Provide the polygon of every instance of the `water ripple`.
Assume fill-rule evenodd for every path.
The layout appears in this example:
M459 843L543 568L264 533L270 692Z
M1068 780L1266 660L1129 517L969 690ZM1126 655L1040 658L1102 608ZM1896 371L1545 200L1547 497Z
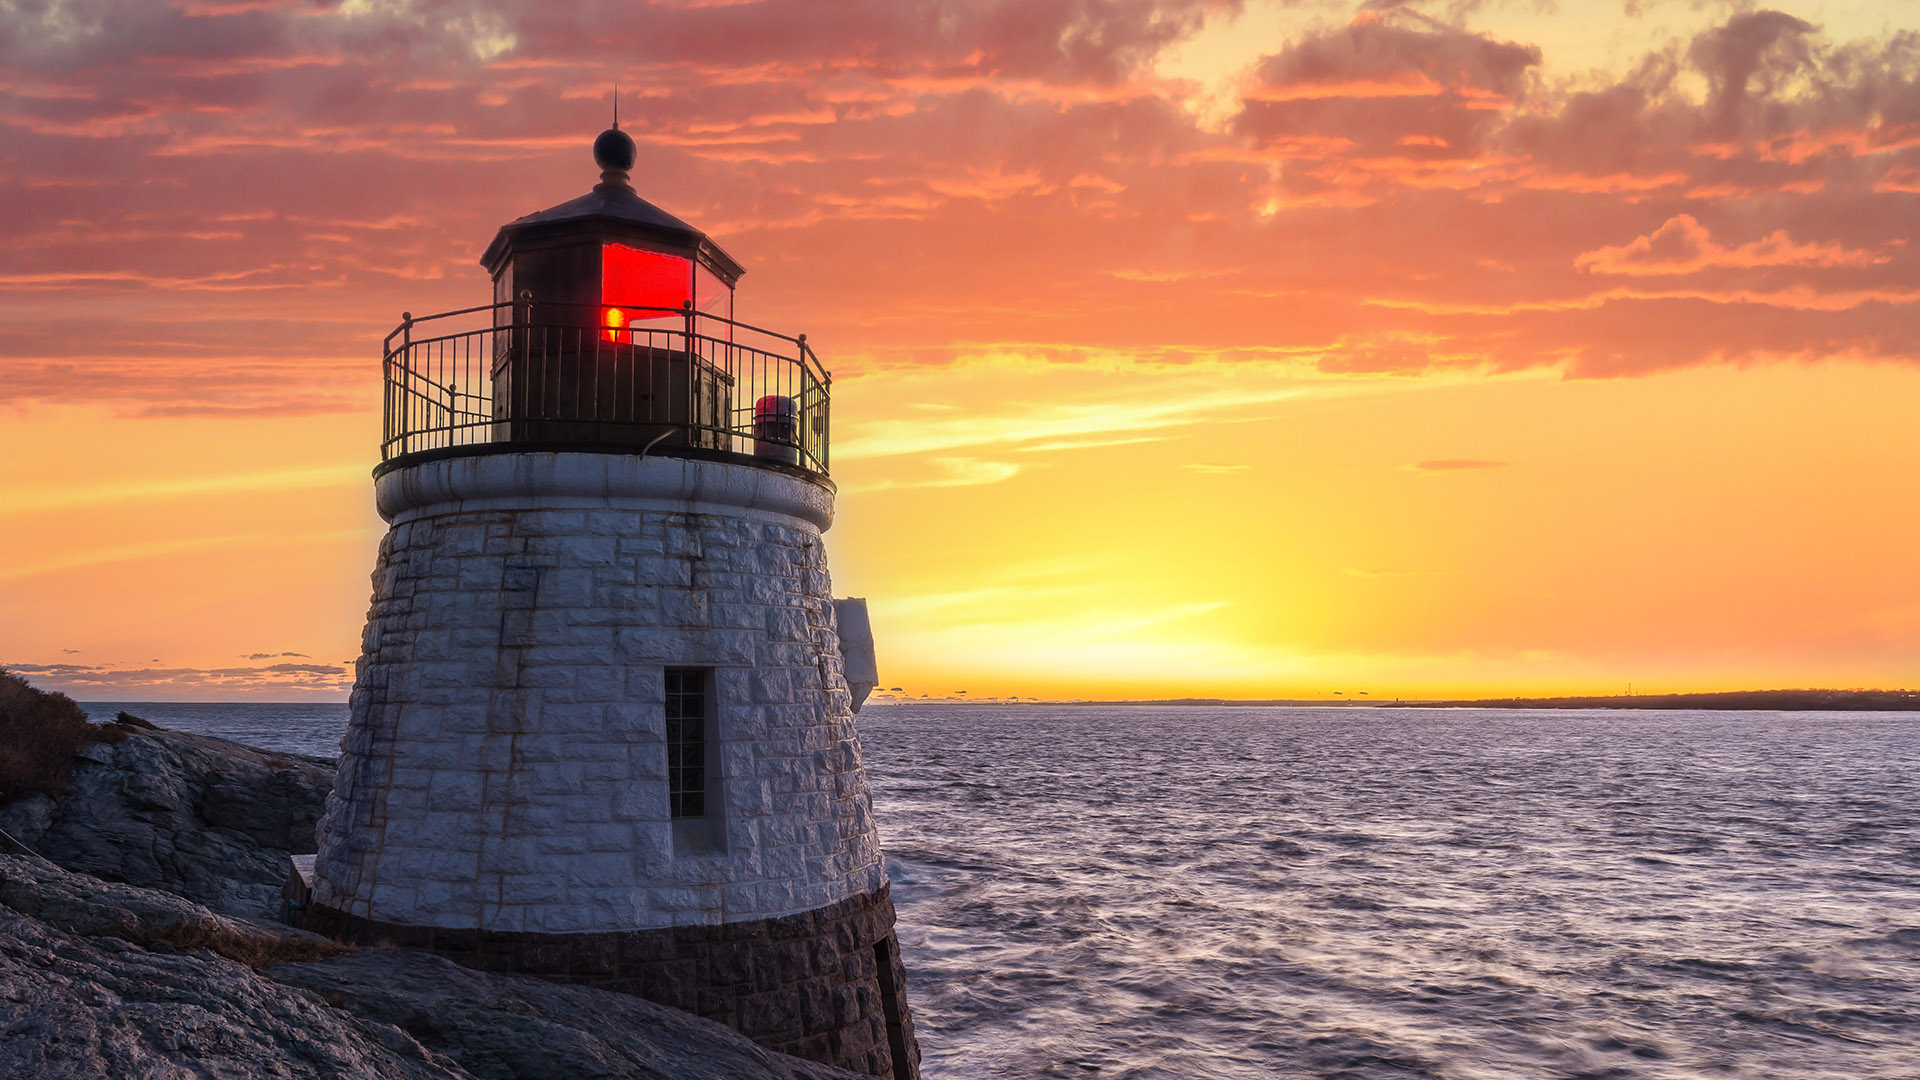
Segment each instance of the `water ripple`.
M864 750L891 873L928 1077L1453 1078L1920 1077L1920 752L1914 720L1898 715L875 706L862 715Z

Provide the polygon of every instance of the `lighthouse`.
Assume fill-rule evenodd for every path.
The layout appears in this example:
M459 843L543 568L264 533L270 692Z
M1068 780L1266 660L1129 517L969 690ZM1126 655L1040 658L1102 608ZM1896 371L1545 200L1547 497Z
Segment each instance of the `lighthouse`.
M583 196L503 225L480 260L493 280L492 301L442 315L406 315L383 349L383 434L374 496L386 522L340 764L304 889L303 923L343 939L429 949L464 965L622 990L726 1023L770 1049L898 1080L918 1076L918 1055L854 717L875 679L864 602L833 600L822 537L833 521L835 488L828 476L831 380L809 342L739 320L734 301L744 267L701 231L637 196L630 181L636 145L616 124L592 143L600 180Z

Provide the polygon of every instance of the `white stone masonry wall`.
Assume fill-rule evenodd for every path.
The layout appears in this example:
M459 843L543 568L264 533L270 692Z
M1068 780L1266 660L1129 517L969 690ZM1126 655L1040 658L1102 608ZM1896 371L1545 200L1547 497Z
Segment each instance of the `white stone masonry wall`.
M354 916L402 923L511 932L588 932L757 919L812 910L879 887L885 881L838 646L821 534L813 522L768 511L689 503L684 511L632 508L613 498L560 509L511 508L495 497L485 510L443 506L400 515L382 545L341 767L321 830L315 899ZM676 842L668 810L662 668L713 667L712 703L720 738L708 791L720 790L726 850L699 854Z

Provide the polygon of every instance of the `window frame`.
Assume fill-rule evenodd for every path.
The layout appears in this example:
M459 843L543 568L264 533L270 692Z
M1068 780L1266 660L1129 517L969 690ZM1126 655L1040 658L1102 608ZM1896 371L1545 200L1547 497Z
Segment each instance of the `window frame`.
M665 755L667 811L673 829L675 854L716 854L726 850L725 823L721 798L716 697L717 681L713 668L677 666L662 668L663 708L663 747Z

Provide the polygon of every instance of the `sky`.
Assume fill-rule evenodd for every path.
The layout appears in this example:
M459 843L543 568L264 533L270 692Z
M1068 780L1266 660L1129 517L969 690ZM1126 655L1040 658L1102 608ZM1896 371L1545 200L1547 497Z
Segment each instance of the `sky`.
M1398 697L1920 685L1920 499L1920 250L1920 6L1899 0L1808 0L1775 8L1713 0L1246 0L1086 0L602 3L387 0L0 0L0 655L0 665L86 700L344 699L383 525L372 508L381 340L400 317L488 301L479 255L500 223L585 192L617 83L641 195L708 231L745 265L737 314L808 338L834 375L835 592L870 599L883 680L905 698Z

